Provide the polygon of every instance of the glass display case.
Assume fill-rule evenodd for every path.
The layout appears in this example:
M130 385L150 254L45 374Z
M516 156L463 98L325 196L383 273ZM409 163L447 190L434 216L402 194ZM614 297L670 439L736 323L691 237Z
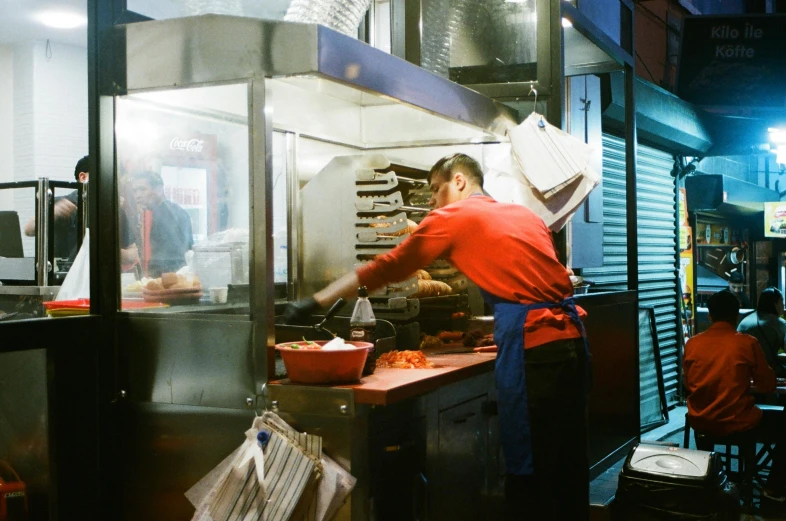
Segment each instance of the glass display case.
M117 155L118 194L122 216L129 223L128 236L120 240L137 248L138 262L121 265L121 279L124 307L140 311L159 304L172 307L232 303L248 309L249 226L249 164L248 83L137 93L118 97L115 128ZM133 301L140 301L138 306L129 306Z
M340 33L315 24L288 23L220 15L206 15L121 25L124 70L111 97L117 189L117 202L129 219L140 258L139 267L121 271L122 303L133 299L154 308L119 312L117 323L118 354L125 362L118 380L128 404L128 421L145 435L128 435L128 490L137 490L124 516L129 519L145 517L145 508L155 504L161 518L185 518L194 512L184 497L174 503L160 498L164 490L187 490L233 449L223 434L217 444L201 431L194 435L193 423L210 424L210 433L229 433L265 404L264 388L273 373L276 302L305 296L304 280L322 280L303 259L302 247L309 232L302 224L302 190L339 156L387 156L391 159L423 168L448 153L465 151L482 160L486 149L507 140L504 131L518 120L516 112L486 97ZM188 431L201 442L154 451L155 461L150 460L151 442ZM312 209L354 207L355 191L333 195L325 192ZM175 238L164 243L166 252L177 250L164 270L156 261L159 225ZM155 204L170 207L169 219L156 219ZM349 233L342 220L335 220L332 233ZM154 470L177 468L177 476Z

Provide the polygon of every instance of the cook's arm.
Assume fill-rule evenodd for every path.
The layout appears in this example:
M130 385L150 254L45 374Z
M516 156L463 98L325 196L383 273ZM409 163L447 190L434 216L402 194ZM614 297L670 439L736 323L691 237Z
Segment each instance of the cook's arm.
M356 271L350 271L321 290L314 294L314 298L321 307L326 308L334 303L338 298L342 297L346 299L355 297L360 283Z

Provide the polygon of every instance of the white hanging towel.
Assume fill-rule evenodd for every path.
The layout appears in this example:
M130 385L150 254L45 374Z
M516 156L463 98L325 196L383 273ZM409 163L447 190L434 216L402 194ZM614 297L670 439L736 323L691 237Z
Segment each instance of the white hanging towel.
M588 167L592 151L591 147L582 141L564 132L560 129L548 123L542 115L533 112L525 121L508 132L513 152L519 167L529 183L547 200L579 177Z
M540 217L553 232L562 229L577 209L599 183L600 179L599 175L588 166L570 183L564 186L550 197L546 198L528 182L528 179L520 169L512 154L502 150L498 158L490 160L484 176L484 189L497 201L517 204L527 207Z

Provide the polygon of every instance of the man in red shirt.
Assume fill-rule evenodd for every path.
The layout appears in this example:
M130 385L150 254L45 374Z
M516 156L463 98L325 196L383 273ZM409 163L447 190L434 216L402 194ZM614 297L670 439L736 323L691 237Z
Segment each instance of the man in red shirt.
M293 323L342 297L352 297L361 284L372 291L390 282L402 280L439 257L449 261L481 289L487 303L495 308L495 338L498 348L496 374L501 438L506 464L506 497L512 520L521 518L578 521L588 519L588 462L586 450L586 400L589 378L589 357L580 316L584 312L573 303L573 290L567 269L559 262L549 229L538 216L523 206L497 202L483 192L483 174L478 162L462 153L443 158L432 167L428 177L434 209L398 247L338 279L309 299L289 305L284 314L284 322Z
M733 293L723 290L711 296L707 303L711 324L709 329L690 339L685 346L683 365L684 382L689 394L687 401L689 424L695 431L720 436L748 432L757 440L783 440L786 429L782 410L762 410L754 404L754 398L750 391L752 386L763 392L774 392L776 385L775 375L766 360L756 337L737 332L736 327L740 306L738 299ZM784 443L779 441L775 447L772 466L765 493L770 498L783 502L786 482L786 460L783 456Z

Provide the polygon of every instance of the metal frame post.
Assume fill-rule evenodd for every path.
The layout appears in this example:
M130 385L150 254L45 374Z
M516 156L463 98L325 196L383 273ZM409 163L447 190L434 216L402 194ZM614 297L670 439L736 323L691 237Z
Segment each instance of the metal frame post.
M36 284L39 286L49 286L49 274L51 267L49 260L49 213L52 196L48 178L39 178L37 182L36 191L36 233L35 237L36 251Z

